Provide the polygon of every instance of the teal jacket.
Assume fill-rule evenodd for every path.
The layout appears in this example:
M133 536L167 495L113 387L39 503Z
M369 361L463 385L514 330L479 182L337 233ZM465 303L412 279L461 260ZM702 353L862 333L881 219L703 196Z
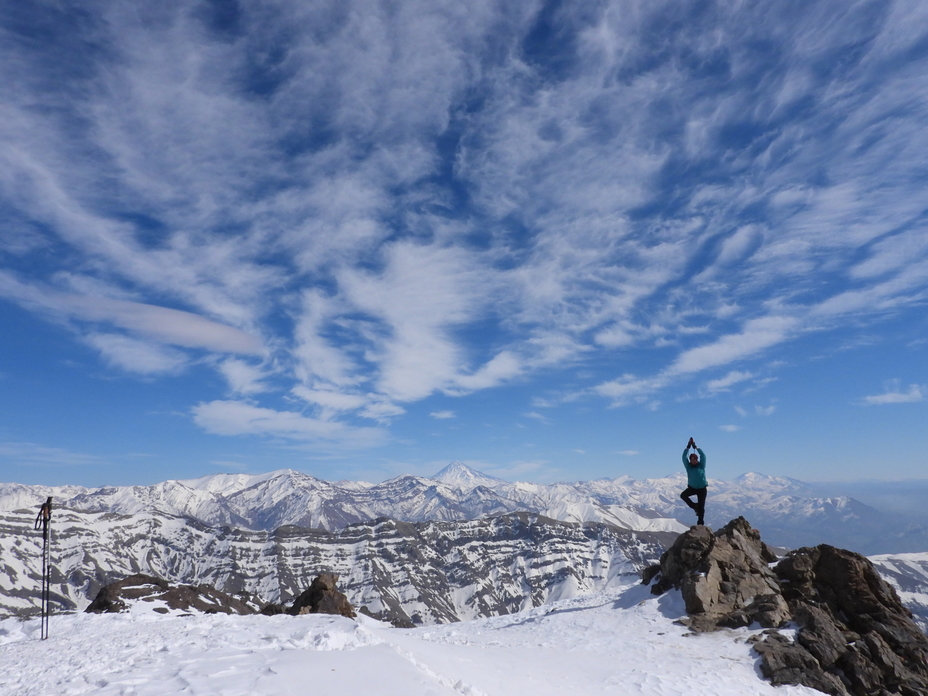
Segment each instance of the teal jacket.
M689 462L688 453L689 447L683 451L682 458L688 479L688 486L692 488L699 489L707 487L707 481L705 473L706 457L701 449L696 448L699 455L699 463L695 466L690 466Z

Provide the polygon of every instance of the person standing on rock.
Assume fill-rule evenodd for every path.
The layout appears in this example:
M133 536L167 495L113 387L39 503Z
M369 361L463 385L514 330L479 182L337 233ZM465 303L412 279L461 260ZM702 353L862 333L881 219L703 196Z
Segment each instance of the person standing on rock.
M690 437L682 457L688 480L688 486L680 495L681 499L697 513L697 525L704 525L705 502L707 495L707 481L705 473L706 457L702 450L696 446L694 439ZM696 453L688 453L690 449L695 449ZM696 495L695 504L690 497Z

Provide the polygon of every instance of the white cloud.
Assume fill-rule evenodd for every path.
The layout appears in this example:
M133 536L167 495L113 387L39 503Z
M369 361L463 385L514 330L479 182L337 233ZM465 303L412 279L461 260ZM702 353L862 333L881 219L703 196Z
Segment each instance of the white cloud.
M145 304L115 300L72 296L64 299L64 306L71 308L74 316L82 320L109 322L120 327L149 337L160 342L184 347L261 356L265 352L259 339L236 328L215 322L193 313Z
M642 401L648 395L665 386L666 382L664 377L649 378L644 379L638 378L633 375L626 374L621 377L594 387L594 392L612 399L615 406L627 403L632 400Z
M254 336L234 327L222 324L193 313L154 305L98 296L77 295L58 291L47 287L23 283L11 274L0 269L0 293L25 306L63 321L77 321L110 324L157 342L188 348L198 348L218 352L260 355L265 352L260 340Z
M622 450L624 451L619 451L618 454L626 456L634 456L639 454L639 451L635 450Z
M765 232L759 225L752 224L741 227L722 243L716 263L725 266L745 261L748 257L762 245Z
M388 401L373 401L360 411L359 415L386 424L393 418L400 416L407 411L398 405Z
M711 380L706 383L706 388L713 393L722 391L726 391L733 385L753 377L753 373L741 371L731 371L725 376L715 380Z
M467 390L477 390L491 387L517 376L523 372L523 362L513 353L509 351L502 351L471 375L458 375L455 380L456 384Z
M348 393L332 390L312 389L299 385L292 389L293 394L307 402L320 406L324 409L336 412L357 410L368 404L370 398L357 394Z
M444 410L440 411L435 411L428 414L433 418L441 420L444 419L451 419L456 417L454 412L450 410Z
M882 394L863 397L863 403L870 405L880 405L906 403L916 403L926 400L923 391L924 387L920 385L911 384L907 391L902 391L898 380L892 380L886 386L886 391Z
M305 290L302 295L302 304L301 313L296 322L293 356L297 363L295 373L298 379L307 384L320 384L336 388L353 386L363 379L358 373L360 368L352 359L346 350L337 348L324 334L330 323L344 311L342 304L339 300L328 297L320 290Z
M383 442L385 434L381 429L352 427L342 423L315 419L296 412L275 410L257 406L248 402L231 400L198 403L192 410L195 423L206 431L213 434L234 436L243 435L255 435L307 441L321 441L356 447L374 446Z
M474 318L487 297L482 294L487 291L487 279L481 277L477 260L463 250L435 245L397 243L385 249L385 270L378 274L346 269L341 274L340 282L353 306L382 322L385 329L367 356L378 366L377 391L399 401L419 400L439 389L450 387L468 379L458 373L466 359L464 350L451 338L451 329ZM488 366L489 373L471 378L477 384L493 384L496 376L512 370L511 359L505 356L499 366Z
M737 425L731 424L727 424L719 426L720 429L726 432L736 432L742 428Z
M776 405L771 405L764 407L757 405L755 407L755 413L759 416L769 416L773 414L776 410Z
M262 380L269 375L261 367L236 358L227 358L218 364L219 371L226 379L231 390L235 393L245 395L254 394L269 391L270 387Z
M724 335L712 343L688 350L679 355L667 371L671 375L697 372L750 357L766 349L786 341L799 326L798 320L793 317L772 315L747 321L740 333Z
M146 375L167 374L177 373L187 365L186 356L179 351L148 343L119 334L105 334L91 333L82 338L85 342L100 351L109 364L128 371Z

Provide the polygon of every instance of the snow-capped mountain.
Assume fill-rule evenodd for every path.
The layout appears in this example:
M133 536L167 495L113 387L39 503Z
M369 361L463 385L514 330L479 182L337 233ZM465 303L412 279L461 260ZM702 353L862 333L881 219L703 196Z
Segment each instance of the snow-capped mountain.
M540 486L533 484L513 484L482 474L456 461L431 478L404 475L379 484L332 483L289 469L254 476L221 474L189 480L172 480L149 486L105 487L96 489L37 487L30 497L29 487L18 484L0 484L0 511L37 506L48 494L55 497L55 505L83 511L128 514L151 512L190 517L208 525L270 530L287 525L333 530L383 517L412 522L432 520L464 520L519 511L534 512L565 521L588 522L600 521L642 531L682 531L686 527L671 519L660 519L660 515L617 501L603 501L571 485Z
M465 489L471 489L481 486L492 488L505 484L505 480L486 475L471 468L458 461L454 461L432 476L432 480L438 481L454 488Z
M222 474L142 486L96 488L23 486L19 484L0 484L0 511L35 507L49 495L55 496L55 504L77 510L126 514L149 512L188 517L207 525L270 531L285 524L333 531L383 517L410 522L465 520L520 511L532 512L569 522L600 522L641 531L681 531L696 521L693 514L677 496L686 485L683 473L640 481L625 477L586 482L543 484L504 481L486 475L455 461L431 478L405 475L377 484L358 482L329 482L288 469L258 475ZM826 543L866 554L928 550L928 529L885 514L846 496L822 497L809 486L793 479L749 473L730 481L710 479L707 522L716 527L741 514L762 528L771 544L789 547Z
M906 607L913 613L913 617L923 631L928 634L928 553L910 553L908 554L890 554L873 556L869 559L874 563L882 576L893 585Z
M655 561L675 535L664 532L637 532L601 524L570 524L523 512L470 521L405 523L386 519L349 526L334 532L288 525L272 531L208 527L192 519L149 512L121 515L110 512L81 512L61 508L54 519L52 545L53 601L59 608L85 608L102 585L140 571L179 584L209 584L227 593L249 592L267 601L288 600L303 590L321 570L341 575L339 584L354 605L388 618L427 624L512 613L558 599L601 589L620 578L636 575L641 568ZM32 613L38 608L42 535L32 529L32 510L0 514L0 613Z

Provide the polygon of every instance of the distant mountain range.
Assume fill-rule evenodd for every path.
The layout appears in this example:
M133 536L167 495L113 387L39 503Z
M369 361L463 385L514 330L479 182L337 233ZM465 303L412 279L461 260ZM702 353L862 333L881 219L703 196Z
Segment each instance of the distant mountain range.
M144 486L85 488L73 486L51 487L0 483L0 511L35 507L51 494L57 505L80 511L131 514L148 512L187 517L209 526L271 531L285 525L337 531L347 526L384 517L407 522L468 520L516 512L529 512L566 522L599 522L630 530L680 532L696 520L677 495L686 486L683 474L639 481L626 477L574 483L539 484L498 480L455 461L432 477L402 476L377 484L344 481L333 483L288 469L258 475L221 474ZM847 496L825 497L801 481L749 472L732 481L710 480L707 523L716 527L741 514L762 530L769 543L791 548L825 542L866 554L928 551L928 527L877 510Z
M38 605L40 535L31 528L38 506L48 495L56 498L53 525L53 592L58 608L83 609L102 585L138 571L183 584L207 583L227 592L248 592L266 601L287 600L303 589L318 571L335 571L351 601L378 616L403 623L438 623L514 612L557 599L598 590L653 563L694 514L677 498L686 481L682 475L639 481L627 478L556 484L508 483L454 462L432 477L402 476L382 483L328 482L289 469L259 475L223 474L143 486L89 488L0 484L0 613L32 613ZM890 517L849 497L818 497L801 481L748 473L731 482L710 480L708 524L718 526L742 514L773 544L790 547L827 543L862 552L928 549L924 529L901 527ZM923 622L928 620L928 560L919 555L874 558Z

